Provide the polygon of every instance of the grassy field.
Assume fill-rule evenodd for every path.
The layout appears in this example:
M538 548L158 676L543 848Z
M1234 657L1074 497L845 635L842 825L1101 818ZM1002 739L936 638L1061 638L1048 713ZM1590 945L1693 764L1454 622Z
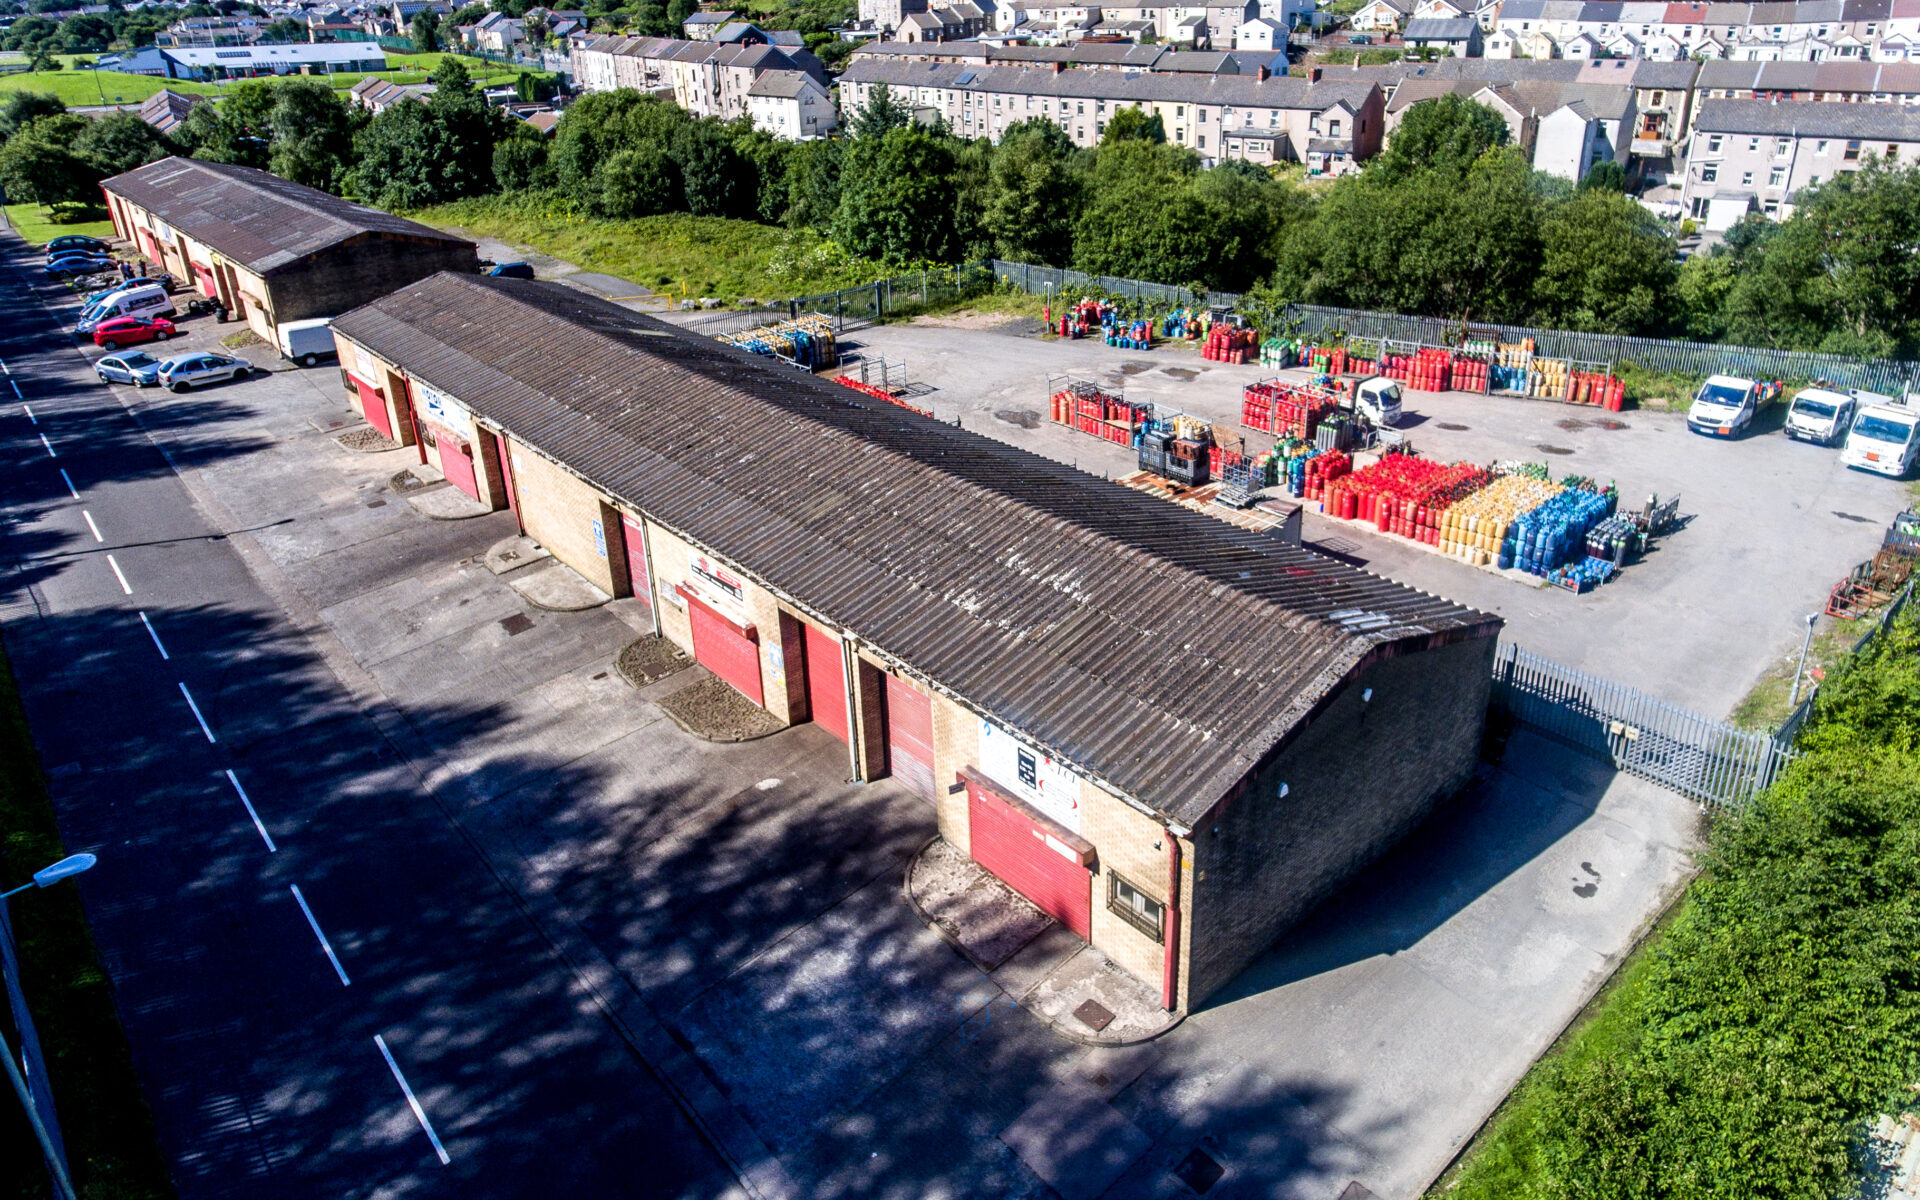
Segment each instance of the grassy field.
M225 85L117 73L112 71L64 70L56 72L29 72L0 75L0 90L22 90L54 94L69 106L112 104L137 104L165 88L183 94L220 95ZM408 55L390 54L389 61L395 69L369 73L336 73L326 77L342 94L369 75L403 84L425 82L434 66L447 55L443 53ZM474 58L462 58L478 81L485 83L511 82L521 70Z
M75 234L111 239L114 235L112 223L106 219L59 223L51 219L48 211L35 204L14 204L5 206L4 211L8 224L18 231L24 240L35 245L43 245L60 235Z
M22 980L43 1048L76 1186L85 1200L146 1200L174 1195L130 1060L108 981L99 964L76 886L70 882L26 893L9 903L20 951ZM60 837L9 666L0 653L0 856L0 888L16 886L37 869L62 857ZM0 1159L9 1165L0 1175L0 1199L41 1200L49 1191L38 1150L9 1090L1 1103L11 1111L0 1123Z
M495 239L568 261L586 270L611 274L675 298L768 299L804 294L848 285L839 278L775 272L770 268L789 235L786 230L742 220L675 214L612 221L569 214L559 203L539 198L485 197L438 206L405 215L428 224Z

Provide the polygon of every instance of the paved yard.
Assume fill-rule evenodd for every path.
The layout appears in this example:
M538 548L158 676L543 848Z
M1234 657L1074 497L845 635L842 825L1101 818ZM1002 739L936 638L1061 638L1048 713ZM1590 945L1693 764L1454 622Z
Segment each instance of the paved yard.
M661 714L656 700L696 678L697 667L635 692L613 668L616 654L649 624L633 600L577 614L532 611L480 560L513 527L506 515L428 522L387 487L412 453L352 454L333 443L346 402L337 371L323 366L183 397L139 393L138 412L228 529L270 590L305 617L334 670L399 715L400 745L577 974L580 994L617 1009L641 1052L694 1099L732 1157L759 1185L794 1196L1187 1195L1172 1169L1199 1146L1226 1171L1210 1195L1334 1198L1355 1179L1388 1200L1416 1195L1590 993L1685 874L1695 813L1684 801L1523 736L1471 791L1174 1033L1122 1058L1055 1037L912 916L900 893L905 862L934 829L931 808L890 783L847 785L840 746L812 726L726 747L694 740ZM1689 582L1706 565L1728 570L1762 543L1733 540L1733 512L1756 492L1740 477L1703 494L1700 519L1663 554L1589 601L1519 586L1372 542L1357 550L1375 567L1507 612L1531 646L1686 699L1698 680L1658 677L1654 649L1714 690L1696 704L1723 709L1767 652L1763 639L1725 619L1778 610L1783 620L1854 557L1868 527L1841 522L1826 537L1793 539L1796 576ZM1030 432L992 412L1039 408L1049 347L1018 339L903 328L857 335L940 382L935 409L1098 467L1098 443L1044 427ZM1630 414L1630 430L1548 432L1633 487L1668 487L1665 474L1629 464L1641 448L1682 476L1692 455L1772 454L1768 438L1733 446L1692 445L1666 421ZM1802 507L1883 514L1898 486L1829 473L1818 482L1761 481ZM1064 1113L1124 1153L1040 1161L1047 1118ZM1488 415L1552 426L1572 410L1481 403ZM1100 361L1198 367L1197 361L1076 347ZM1251 370L1193 382L1218 402ZM1607 639L1625 629L1636 641L1609 658ZM501 621L522 613L533 623L516 635ZM219 409L221 421L190 419L200 405Z
M1906 484L1841 468L1837 453L1765 432L1729 444L1691 435L1678 414L1646 410L1619 414L1543 401L1449 393L1408 393L1403 429L1421 452L1446 459L1547 461L1556 475L1581 474L1618 481L1623 505L1636 506L1650 494L1681 494L1688 526L1615 581L1582 598L1551 589L1533 590L1387 536L1371 535L1308 515L1305 536L1390 577L1505 616L1508 639L1566 664L1601 674L1712 716L1728 713L1773 659L1799 647L1802 615L1823 605L1828 587L1877 548L1882 529L1908 503ZM914 402L975 431L1116 477L1134 470L1130 452L1046 421L1048 376L1070 373L1124 387L1128 398L1168 404L1237 427L1243 385L1275 374L1260 367L1210 363L1185 347L1125 352L1092 340L1059 342L1001 332L909 324L860 329L846 335L869 353L905 362L911 379L934 388Z

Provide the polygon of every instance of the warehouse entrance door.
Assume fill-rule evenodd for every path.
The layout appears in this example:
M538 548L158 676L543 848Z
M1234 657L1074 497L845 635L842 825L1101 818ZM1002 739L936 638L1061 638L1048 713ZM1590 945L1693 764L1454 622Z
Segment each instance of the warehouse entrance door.
M387 438L395 440L384 397L379 390L356 377L352 377L361 405L363 413L370 426Z
M971 770L961 773L969 798L969 839L971 858L1084 940L1091 940L1091 844Z
M756 704L765 706L757 644L757 633L753 626L739 624L701 599L689 589L683 586L677 590L685 601L689 617L696 661L740 691Z
M622 513L622 530L632 594L652 607L652 601L646 551L644 530L636 517Z
M848 741L849 732L844 665L841 642L810 624L805 624L805 670L809 708L813 721L844 742Z
M493 441L500 468L503 489L508 507L515 517L516 523L524 533L524 526L521 520L509 446L504 433L493 432L489 434Z
M933 738L931 724L931 697L889 674L886 678L886 710L891 774L912 792L929 801L935 801Z
M471 447L459 439L445 434L438 437L442 471L448 481L459 490L473 499L479 500L479 490Z

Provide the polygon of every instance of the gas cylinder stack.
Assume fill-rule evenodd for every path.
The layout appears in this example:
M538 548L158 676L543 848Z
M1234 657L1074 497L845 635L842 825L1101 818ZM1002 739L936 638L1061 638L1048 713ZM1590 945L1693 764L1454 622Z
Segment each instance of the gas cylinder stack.
M1236 364L1244 364L1257 357L1259 344L1257 331L1250 329L1237 329L1224 324L1215 324L1209 331L1202 349L1202 357L1211 361Z
M1243 388L1242 423L1262 432L1311 440L1321 422L1338 408L1338 396L1330 389L1319 385L1295 383L1277 379L1258 382Z

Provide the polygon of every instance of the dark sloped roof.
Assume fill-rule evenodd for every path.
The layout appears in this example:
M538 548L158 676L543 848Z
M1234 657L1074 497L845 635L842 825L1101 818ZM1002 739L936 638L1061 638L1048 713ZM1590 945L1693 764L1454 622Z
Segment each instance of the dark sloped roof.
M252 168L170 157L105 180L101 187L155 214L170 225L258 274L267 275L332 246L369 233L472 247L472 243L436 229L330 195Z
M1408 22L1403 37L1404 41L1433 40L1470 40L1478 31L1478 22L1472 17L1438 18L1416 19Z
M1182 824L1201 818L1373 651L1493 635L1499 619L1164 502L994 440L882 403L554 283L440 273L336 319L333 329L410 372L684 536L1127 796Z
M1799 101L1708 99L1701 101L1695 123L1695 130L1712 133L1817 136L1853 139L1880 139L1902 142L1920 142L1920 111L1905 105Z
M1322 111L1342 102L1355 109L1365 104L1375 85L1371 81L1353 82L1340 71L1329 72L1317 84L1298 77L1275 75L1263 81L1256 76L1069 69L1059 71L1024 67L972 67L961 64L923 63L894 60L854 60L839 78L842 84L885 84L891 87L965 88L975 92L1036 95L1137 102L1160 101ZM959 82L962 75L973 76L965 84Z

